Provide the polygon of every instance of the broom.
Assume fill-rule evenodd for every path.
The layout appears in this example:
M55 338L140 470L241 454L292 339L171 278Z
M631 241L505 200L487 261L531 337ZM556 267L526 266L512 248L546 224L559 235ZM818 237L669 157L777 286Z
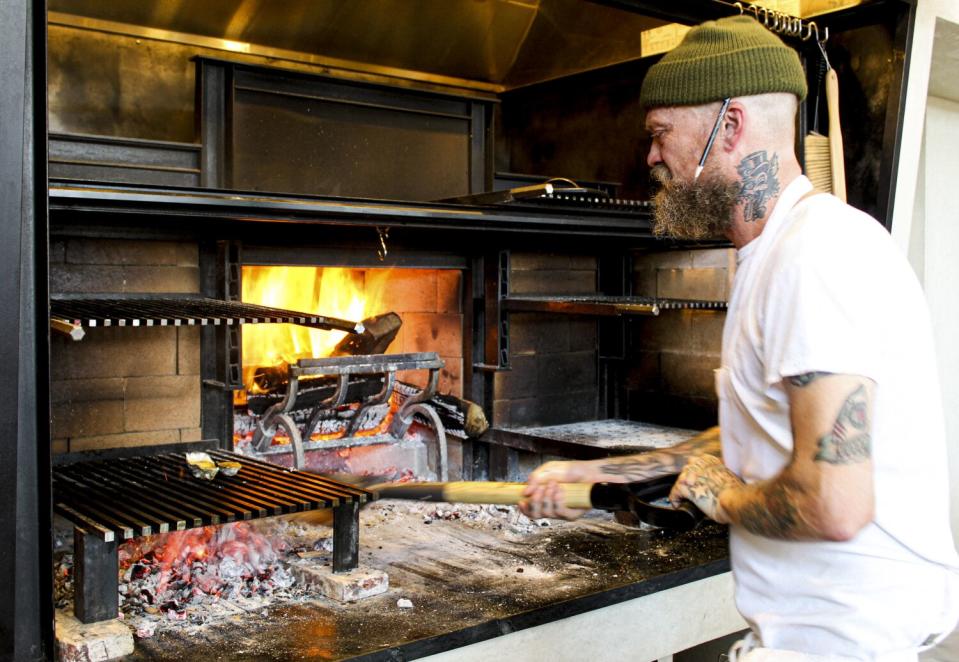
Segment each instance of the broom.
M828 119L828 137L818 133L818 95L816 99L813 130L806 136L804 143L806 173L816 190L833 194L846 202L846 189L844 167L844 160L838 101L838 79L835 71L830 65L822 43L818 42L822 55L821 67L825 67L825 85Z

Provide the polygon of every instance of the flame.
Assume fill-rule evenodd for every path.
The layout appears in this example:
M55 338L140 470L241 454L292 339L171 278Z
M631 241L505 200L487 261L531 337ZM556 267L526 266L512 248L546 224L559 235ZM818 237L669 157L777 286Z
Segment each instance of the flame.
M243 266L241 301L278 308L333 317L355 322L383 311L379 294L386 279L365 270L331 267L259 266ZM341 331L330 331L288 324L260 324L244 326L243 335L244 383L252 390L252 377L256 367L292 363L301 358L315 358L328 356L346 333Z

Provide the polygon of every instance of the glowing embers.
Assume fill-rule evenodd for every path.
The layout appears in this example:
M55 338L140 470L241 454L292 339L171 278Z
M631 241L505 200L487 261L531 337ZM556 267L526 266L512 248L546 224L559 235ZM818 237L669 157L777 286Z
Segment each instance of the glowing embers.
M280 536L260 532L253 523L238 522L219 526L212 526L133 539L119 546L121 610L125 613L163 614L170 619L185 619L191 607L218 602L222 599L231 601L272 596L293 586L295 580L283 560L288 550L288 543Z

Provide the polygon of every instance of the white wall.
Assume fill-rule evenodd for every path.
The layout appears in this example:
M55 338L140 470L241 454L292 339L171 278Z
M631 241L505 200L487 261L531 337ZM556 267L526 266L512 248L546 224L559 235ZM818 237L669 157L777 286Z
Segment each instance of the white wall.
M952 516L954 537L959 541L959 289L959 207L956 203L956 191L959 184L959 30L959 0L919 0L910 63L892 230L893 237L908 256L925 288L932 314L944 404L952 491Z

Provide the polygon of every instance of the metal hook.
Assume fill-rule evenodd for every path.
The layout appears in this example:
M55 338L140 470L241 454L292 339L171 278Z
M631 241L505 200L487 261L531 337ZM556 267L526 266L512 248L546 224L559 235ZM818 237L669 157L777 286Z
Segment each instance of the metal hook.
M824 45L826 40L819 40L817 37L817 44L820 51L823 57L827 70L832 68L829 61Z
M380 261L385 261L388 254L388 250L386 242L389 236L389 227L376 226L376 232L377 232L380 245L377 249L377 255Z
M828 42L829 38L829 29L827 25L825 28L824 26L824 35L822 40L822 44L824 44Z
M806 34L802 37L802 41L808 41L812 36L812 32L814 24L813 22L809 22L806 26Z
M744 10L741 2L736 2L732 4L735 7L739 10L739 14L743 16Z
M768 21L769 15L769 11L767 8L763 7L759 9L762 12L763 16L763 23L764 27L768 28L769 26Z

